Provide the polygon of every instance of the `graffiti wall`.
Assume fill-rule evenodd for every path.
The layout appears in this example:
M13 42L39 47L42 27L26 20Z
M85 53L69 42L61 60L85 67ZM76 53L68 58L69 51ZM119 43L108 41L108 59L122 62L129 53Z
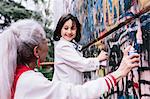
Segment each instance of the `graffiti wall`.
M70 12L74 15L78 17L79 20L82 25L82 38L80 42L84 46L88 44L94 40L106 34L106 33L110 33L108 35L87 47L83 51L85 57L94 56L92 57L97 56L99 52L103 49L109 52L109 60L107 63L107 67L101 67L98 71L94 71L89 73L85 73L85 81L89 80L90 79L94 79L99 76L103 76L117 69L119 65L123 55L124 48L125 48L129 45L133 45L136 52L140 54L141 58L140 65L140 67L134 69L129 73L127 77L123 78L117 85L118 86L114 88L100 97L100 99L108 98L109 99L150 99L150 10L149 12L150 2L149 0L64 0L66 8L64 9L65 13ZM116 27L121 24L121 25L118 29L114 28ZM143 13L143 9L148 9ZM126 20L131 19L130 22ZM114 31L112 32L108 32L112 30Z

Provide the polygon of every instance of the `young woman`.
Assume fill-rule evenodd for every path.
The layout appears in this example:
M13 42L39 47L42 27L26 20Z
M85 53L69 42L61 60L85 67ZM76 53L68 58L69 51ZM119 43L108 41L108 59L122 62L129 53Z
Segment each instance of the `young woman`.
M137 54L133 54L135 55L128 56L129 47L125 50L123 59L118 70L104 77L100 78L96 80L90 81L82 85L77 85L61 82L63 81L52 82L47 79L39 72L34 71L35 67L40 65L37 64L41 61L42 63L45 59L46 55L48 51L47 40L45 36L45 33L43 29L40 24L33 20L26 19L22 20L21 20L14 23L9 27L4 32L0 34L0 64L1 62L0 69L0 99L93 99L97 98L102 94L107 91L112 87L116 85L116 82L120 80L122 77L126 76L129 71L133 68L140 65L138 65L139 59L139 55Z
M100 63L102 61L107 59L107 57L108 57L106 52L102 51L101 52L96 58L86 58L82 56L81 52L77 51L81 48L80 47L77 43L80 41L81 36L80 29L81 31L81 26L77 18L70 14L66 14L68 15L63 15L59 20L55 30L54 33L54 40L59 42L55 45L55 55L54 72L53 81L63 81L68 83L79 84L83 84L83 72L97 70L95 69L99 69Z

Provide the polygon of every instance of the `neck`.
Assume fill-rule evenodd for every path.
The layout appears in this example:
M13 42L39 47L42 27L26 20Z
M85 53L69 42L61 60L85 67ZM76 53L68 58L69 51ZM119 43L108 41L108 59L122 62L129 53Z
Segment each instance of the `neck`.
M34 69L36 67L36 63L34 62L29 63L28 65L30 69Z

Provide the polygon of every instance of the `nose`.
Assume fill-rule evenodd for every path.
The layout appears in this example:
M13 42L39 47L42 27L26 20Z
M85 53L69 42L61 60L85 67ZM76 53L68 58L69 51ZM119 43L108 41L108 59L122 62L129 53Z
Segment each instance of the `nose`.
M72 30L70 29L68 29L68 34L71 34L72 32Z

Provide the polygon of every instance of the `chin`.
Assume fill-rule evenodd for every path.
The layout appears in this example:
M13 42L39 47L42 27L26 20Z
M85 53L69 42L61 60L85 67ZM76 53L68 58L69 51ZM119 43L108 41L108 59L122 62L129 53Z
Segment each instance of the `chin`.
M73 39L66 39L67 41L71 41Z
M67 40L70 41L72 41L72 39Z

